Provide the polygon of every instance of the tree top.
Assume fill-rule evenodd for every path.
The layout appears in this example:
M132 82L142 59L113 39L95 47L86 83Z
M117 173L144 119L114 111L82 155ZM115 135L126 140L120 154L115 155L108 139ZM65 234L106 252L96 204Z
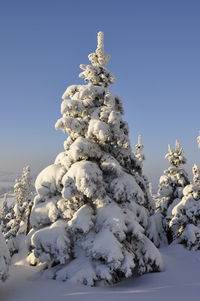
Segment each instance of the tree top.
M102 67L104 67L109 61L110 57L111 56L104 53L104 33L100 31L100 32L97 33L97 48L95 52L96 53L90 53L88 57L93 66Z

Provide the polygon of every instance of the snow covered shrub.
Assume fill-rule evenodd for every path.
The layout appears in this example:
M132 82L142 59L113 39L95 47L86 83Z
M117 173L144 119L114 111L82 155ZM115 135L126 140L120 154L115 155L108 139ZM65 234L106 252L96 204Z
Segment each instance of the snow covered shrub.
M165 157L168 159L171 165L169 168L164 171L164 175L160 177L158 193L156 200L156 209L157 213L161 215L160 218L161 218L163 227L167 235L167 238L169 243L172 241L171 232L169 228L169 223L172 215L172 211L174 207L180 201L183 196L183 188L190 183L186 171L179 166L186 163L186 159L183 155L184 151L177 139L175 145L175 150L171 149L170 144L168 147L168 152Z
M6 239L9 248L11 253L12 254L18 251L18 245L19 235L25 235L29 232L30 228L30 216L32 204L31 186L30 175L30 169L28 165L27 167L23 168L22 176L16 180L14 187L14 192L15 202L12 207L9 208L5 200L2 210L1 215L1 220L2 230Z
M84 71L79 75L89 83L85 85L75 85L68 87L63 96L61 107L62 118L57 121L56 127L69 135L64 144L64 151L58 155L54 163L43 170L38 176L35 184L37 192L31 214L31 222L32 228L30 238L31 261L43 263L49 277L64 280L69 280L89 285L94 285L98 282L113 284L123 278L160 270L161 266L161 260L160 253L146 235L149 221L149 212L153 205L145 179L142 173L141 163L131 151L127 123L122 120L123 110L122 101L108 89L109 84L114 83L114 76L104 67L110 57L104 54L103 41L103 34L101 31L98 35L98 46L96 52L88 56L92 65L80 65Z
M5 281L8 276L8 269L10 262L10 256L9 251L7 247L5 239L0 228L0 281Z
M183 190L183 197L181 201L173 208L172 213L172 218L169 225L173 233L173 239L177 242L183 244L190 249L196 249L194 250L200 249L200 170L195 164L193 167L193 183L186 186Z

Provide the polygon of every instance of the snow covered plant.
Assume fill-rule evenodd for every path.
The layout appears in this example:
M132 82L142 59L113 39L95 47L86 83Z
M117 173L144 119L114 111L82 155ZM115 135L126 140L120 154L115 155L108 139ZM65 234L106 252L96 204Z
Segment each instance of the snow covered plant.
M27 167L23 168L22 175L20 178L16 179L16 182L14 186L14 192L15 202L11 208L8 208L6 201L4 202L1 214L2 218L3 217L1 222L2 226L2 230L8 244L11 254L12 254L18 251L19 235L25 235L29 232L30 228L30 216L32 204L31 186L30 175L30 169L28 165Z
M184 152L177 139L175 145L175 150L173 150L169 144L168 148L168 152L165 157L168 159L171 165L169 168L164 171L164 175L160 177L158 193L156 203L157 212L161 213L161 218L163 225L164 229L167 234L168 242L170 243L172 239L170 230L168 226L169 222L171 218L172 212L173 207L178 203L183 196L183 188L190 183L189 182L188 175L184 169L180 167L181 164L185 164L187 159L183 156Z
M136 181L142 189L145 194L145 199L147 200L144 206L147 208L150 215L154 214L155 210L155 203L152 197L151 185L149 182L147 177L143 174L142 170L143 164L144 159L145 161L145 157L143 153L142 155L142 151L144 147L142 144L142 137L143 136L139 135L137 144L135 146L135 151L133 154L133 158L134 156L137 161L137 168L134 170L136 171L134 175L136 179ZM149 225L148 228L149 230Z
M200 135L197 137L197 143L199 149L200 147ZM200 130L199 133L200 134Z
M196 164L195 163L192 169L193 175L193 184L196 186L200 186L200 170Z
M149 218L148 226L147 231L147 235L156 246L159 247L164 245L167 244L166 237L164 230L162 226L162 222L161 215L156 212L155 211L155 200L153 199L152 188L147 178L144 174L140 174L140 178L142 177L143 181L143 185L145 185L145 191L147 192L148 196L148 205L149 203L148 210L150 215ZM136 158L137 158L140 164L142 171L142 165L145 158L144 154L142 154L142 151L144 147L142 143L142 137L143 136L139 135L137 144L135 146L135 150L134 154Z
M193 167L193 183L186 186L183 190L183 197L181 201L173 208L172 213L172 218L170 222L170 227L173 233L173 239L179 243L183 244L190 249L196 249L194 250L200 249L200 169L195 164Z
M9 251L7 247L5 239L0 228L0 281L5 281L8 276L8 269L10 262L10 256Z
M31 214L30 250L33 250L29 257L31 264L43 263L45 271L49 277L64 280L69 280L89 285L94 285L99 282L111 284L119 281L123 278L160 270L161 266L161 258L158 250L146 235L149 217L149 209L152 205L143 176L140 162L131 151L127 123L122 120L123 110L122 101L109 90L108 86L114 82L114 76L104 67L110 57L104 53L103 32L98 32L98 46L96 52L88 55L92 65L80 65L84 71L79 75L89 84L83 85L75 85L68 87L63 96L61 107L62 118L57 121L56 127L69 135L64 144L64 151L58 155L54 163L43 170L38 176L35 184L37 192Z

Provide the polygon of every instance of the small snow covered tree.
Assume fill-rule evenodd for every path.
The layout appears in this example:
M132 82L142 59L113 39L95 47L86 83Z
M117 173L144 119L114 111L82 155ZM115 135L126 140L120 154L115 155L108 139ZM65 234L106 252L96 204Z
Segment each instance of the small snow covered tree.
M19 234L26 234L29 232L30 228L30 216L32 204L31 189L30 168L28 165L27 167L23 168L22 174L21 178L17 179L14 188L14 192L16 199L16 204L14 208L15 215L19 225L19 228L17 232Z
M190 249L199 250L200 248L200 169L195 164L193 167L193 183L186 186L183 190L183 197L181 201L173 208L172 213L172 218L169 225L172 231L173 235L173 239L177 242L183 244Z
M5 238L4 237L0 228L0 281L5 281L8 276L8 270L10 262L10 256L8 248L6 244Z
M136 150L134 154L135 156L138 160L142 164L145 159L145 157L143 153L142 155L142 151L144 147L142 143L142 137L140 134L138 137L138 142L135 146L135 150Z
M114 82L114 77L105 67L110 57L104 53L103 32L98 32L98 46L96 52L88 55L92 65L81 65L83 72L79 75L89 84L83 85L75 85L68 87L63 96L61 107L62 118L57 121L56 127L69 135L64 144L64 151L57 156L54 164L47 167L38 175L35 185L37 192L31 214L30 248L32 252L29 256L31 264L44 263L48 277L79 282L89 285L94 285L98 282L113 284L123 278L160 270L161 266L161 258L158 250L145 234L148 224L150 202L149 193L142 172L141 163L131 151L127 123L122 120L123 108L121 100L109 90L108 86Z
M147 230L147 235L156 246L159 247L166 244L166 239L164 231L162 225L162 220L160 214L158 214L155 210L155 200L153 199L152 188L152 187L148 180L146 176L140 172L140 176L143 180L142 186L146 189L142 189L147 193L148 204L148 208L147 206L150 215ZM142 151L144 147L142 143L142 137L140 134L138 137L138 142L135 146L135 150L134 155L137 159L140 164L141 169L139 170L142 171L142 166L145 159L145 157L143 153L142 155ZM137 173L135 176L137 177Z
M197 138L197 143L199 149L200 147L200 130L199 132L199 136Z
M196 164L195 163L192 169L193 175L193 184L196 186L200 186L200 170Z
M8 220L8 215L10 211L10 209L7 202L7 193L4 194L4 199L1 206L0 211L0 224L1 226L6 225L9 219Z
M18 236L22 234L26 235L30 229L30 216L32 204L31 186L30 173L30 167L28 166L24 168L23 167L22 176L16 180L14 187L14 192L15 202L13 207L9 208L8 207L5 199L1 214L2 218L1 223L3 232L7 242L9 248L11 253L12 254L18 251Z
M142 137L143 136L139 135L137 144L135 146L135 151L133 155L137 160L138 161L137 164L139 167L137 167L137 169L135 173L136 180L139 185L142 189L145 195L146 203L144 204L145 206L148 210L150 215L152 215L155 211L155 203L152 197L151 191L151 187L147 177L143 174L142 169L145 158L144 154L142 154L142 151L144 147L142 143Z
M168 226L169 222L171 218L172 212L173 207L178 203L183 196L183 188L190 183L189 182L188 175L184 169L180 167L181 164L185 164L187 159L183 156L184 152L177 139L175 145L175 150L173 150L169 144L168 148L168 152L165 157L168 159L171 166L163 172L165 174L160 177L158 193L156 200L156 204L157 212L161 213L161 218L164 229L167 235L168 241L170 243L172 239L170 230Z

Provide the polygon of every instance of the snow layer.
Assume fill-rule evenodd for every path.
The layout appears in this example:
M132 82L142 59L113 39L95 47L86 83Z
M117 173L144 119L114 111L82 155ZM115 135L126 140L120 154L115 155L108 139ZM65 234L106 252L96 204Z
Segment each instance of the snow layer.
M162 256L165 264L165 268L163 272L144 275L134 280L129 279L111 287L87 287L80 285L74 285L70 283L51 280L36 280L34 275L38 268L25 266L23 262L18 260L10 269L10 276L5 283L0 284L0 295L1 301L33 301L37 300L62 301L68 300L69 301L93 301L94 299L98 301L106 300L121 301L121 300L130 301L134 300L141 301L161 301L177 300L186 301L190 300L194 301L199 300L200 290L200 251L189 251L178 244L169 247L161 249ZM83 259L80 255L77 264L80 268L80 270L84 269L84 263Z
M37 246L34 250L34 255L39 258L40 262L47 262L54 261L52 260L58 261L62 264L66 262L69 257L70 249L69 245L70 243L68 237L66 236L65 229L65 223L62 221L58 221L54 223L49 227L43 228L43 229L34 233L31 238L31 242L33 246Z
M55 193L58 189L59 192L61 189L61 185L60 187L62 177L65 172L65 169L59 165L53 164L41 171L36 180L35 185L36 191L37 191L39 195L43 196L47 195L51 195Z

